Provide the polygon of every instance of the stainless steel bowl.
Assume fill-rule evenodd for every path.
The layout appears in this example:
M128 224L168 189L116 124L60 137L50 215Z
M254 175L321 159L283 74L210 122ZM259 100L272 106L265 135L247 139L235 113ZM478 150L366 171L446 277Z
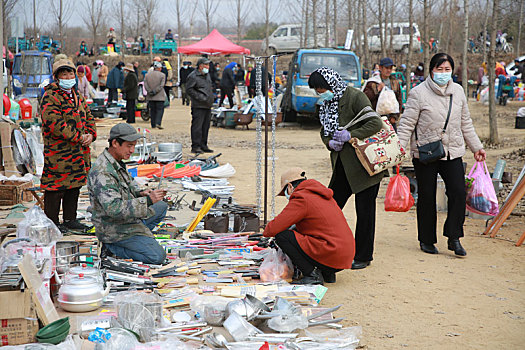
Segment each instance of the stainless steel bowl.
M69 264L73 259L74 255L79 254L79 249L80 243L75 241L60 241L56 243L56 267L57 273L63 275L66 271Z
M159 143L158 148L159 152L163 152L174 153L182 152L182 144L178 143Z

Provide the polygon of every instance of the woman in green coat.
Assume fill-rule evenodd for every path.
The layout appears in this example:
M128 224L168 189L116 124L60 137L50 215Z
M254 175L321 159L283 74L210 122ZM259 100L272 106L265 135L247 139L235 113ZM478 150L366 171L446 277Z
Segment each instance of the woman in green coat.
M375 229L376 201L381 179L385 176L385 172L370 176L361 164L353 147L349 142L353 138L364 139L380 131L382 122L378 115L355 124L347 130L341 129L354 119L364 107L371 106L370 102L363 92L347 85L337 72L330 68L322 67L312 73L308 81L310 88L315 89L320 96L318 102L319 106L318 113L322 127L321 132L321 138L331 153L332 175L329 187L334 193L334 198L342 210L349 197L354 193L357 220L355 232L356 251L352 269L361 269L367 267L373 259L373 253Z

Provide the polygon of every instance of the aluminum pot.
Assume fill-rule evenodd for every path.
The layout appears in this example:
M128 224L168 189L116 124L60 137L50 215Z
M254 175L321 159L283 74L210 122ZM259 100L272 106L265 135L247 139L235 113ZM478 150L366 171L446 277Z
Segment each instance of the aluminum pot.
M56 269L57 273L61 275L65 273L70 262L74 259L75 255L79 253L79 249L80 243L75 241L60 241L56 243Z
M104 290L103 285L96 278L80 274L77 276L73 276L65 281L65 284L60 287L59 291L58 300L59 304L64 310L72 312L86 312L95 310L101 307L103 303L103 299L107 296L110 290L109 286Z

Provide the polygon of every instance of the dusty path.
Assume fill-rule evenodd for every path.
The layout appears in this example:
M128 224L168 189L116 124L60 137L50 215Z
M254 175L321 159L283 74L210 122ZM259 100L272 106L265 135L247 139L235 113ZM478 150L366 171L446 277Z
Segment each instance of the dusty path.
M346 325L361 325L363 329L362 347L369 349L524 349L523 335L525 330L525 274L523 264L525 257L525 246L517 248L513 244L525 229L525 218L512 216L501 230L498 238L492 239L479 235L484 231L485 221L466 218L464 245L468 253L465 259L456 258L446 247L446 241L442 236L438 236L440 254L435 256L422 253L418 246L414 208L406 213L387 213L382 209L387 180L384 179L378 201L376 239L374 260L370 267L359 271L348 270L339 273L337 283L329 286L323 305L331 306L343 303L342 313L347 318ZM234 130L211 128L209 146L217 152L222 152L221 163L230 162L238 172L230 181L236 186L235 197L239 203L255 203L255 130ZM278 184L281 172L290 166L303 166L308 176L327 184L330 176L329 154L320 141L318 130L279 129L277 133L277 161L276 180ZM189 107L183 107L175 100L165 114L162 131L154 130L152 136L158 140L183 142L185 151L189 153ZM515 111L524 103L510 103L501 111L500 130L503 146L489 151L488 165L493 167L498 157L515 149L525 147L525 130L513 130ZM485 107L472 102L473 117L480 136L488 137L488 124ZM352 199L344 210L351 227L355 229L355 215ZM101 135L96 153L102 151L109 128L98 130ZM523 165L521 160L521 164L509 163L508 170L513 172L515 179ZM285 199L278 198L276 202L277 212L285 205ZM444 215L440 213L438 227L442 227ZM465 159L472 167L473 159L470 154ZM139 121L136 126L148 126L145 122ZM269 204L271 196L271 185L269 184Z

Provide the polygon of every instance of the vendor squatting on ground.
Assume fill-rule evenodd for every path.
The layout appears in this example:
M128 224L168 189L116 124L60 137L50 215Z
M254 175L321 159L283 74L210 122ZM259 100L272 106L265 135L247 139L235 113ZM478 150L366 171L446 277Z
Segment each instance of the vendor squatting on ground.
M92 215L92 221L95 227L97 237L103 245L103 251L124 258L152 264L161 264L165 261L166 255L165 251L156 241L151 231L165 217L168 205L163 201L166 191L162 189L158 189L141 191L138 185L127 171L123 160L129 159L135 148L137 141L141 137L131 125L124 123L120 123L111 128L109 139L109 145L97 159L88 175L88 187L91 205L89 209Z

